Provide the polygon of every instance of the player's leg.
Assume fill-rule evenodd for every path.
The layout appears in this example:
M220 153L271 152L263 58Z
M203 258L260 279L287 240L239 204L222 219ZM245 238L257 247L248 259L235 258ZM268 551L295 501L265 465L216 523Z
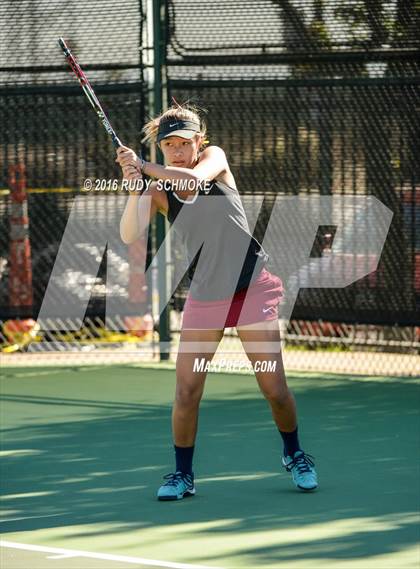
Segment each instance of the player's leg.
M298 438L297 417L295 400L287 384L282 358L279 325L277 319L244 326L238 326L237 331L243 345L245 352L251 363L260 389L270 406L274 421L282 437L284 445L283 465L291 472L296 486L304 490L313 490L317 485L316 475L311 458L301 450Z
M207 362L211 361L223 336L223 330L194 330L182 329L176 365L176 387L172 415L172 427L176 464L174 472L166 476L168 481L158 490L158 499L163 500L170 500L179 499L195 493L192 463L198 424L199 406L204 389L205 381L207 374L205 370Z
M223 336L223 330L182 330L176 365L176 387L172 418L174 444L181 447L188 447L194 444L197 431L199 405L203 392L207 373L205 369L207 362L211 361Z
M277 319L246 326L238 326L237 331L248 358L252 364L260 389L270 406L274 420L279 430L283 432L291 432L296 429L297 423L296 405L293 395L288 387L285 375L281 351L280 334ZM290 447L286 450L293 451L299 449Z

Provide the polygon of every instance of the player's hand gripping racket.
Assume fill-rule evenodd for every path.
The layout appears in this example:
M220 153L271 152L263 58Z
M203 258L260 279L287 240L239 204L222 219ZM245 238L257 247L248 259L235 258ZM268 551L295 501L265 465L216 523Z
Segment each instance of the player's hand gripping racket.
M113 144L117 149L123 145L117 136L97 97L85 74L76 59L67 46L63 38L59 38L58 42L63 51L67 61L75 74L84 92L99 118L105 129L112 139Z

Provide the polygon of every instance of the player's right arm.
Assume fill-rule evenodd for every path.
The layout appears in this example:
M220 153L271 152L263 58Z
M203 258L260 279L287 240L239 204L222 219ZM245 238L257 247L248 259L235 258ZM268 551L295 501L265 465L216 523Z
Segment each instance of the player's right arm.
M157 191L157 182L152 182L148 188L142 192L138 191L129 192L129 196L120 223L120 235L123 242L127 244L131 244L143 235L145 231L158 211L166 214L167 209L162 201L163 193ZM128 171L123 168L124 179L133 180L142 178L138 172ZM143 196L148 196L150 200L144 200Z

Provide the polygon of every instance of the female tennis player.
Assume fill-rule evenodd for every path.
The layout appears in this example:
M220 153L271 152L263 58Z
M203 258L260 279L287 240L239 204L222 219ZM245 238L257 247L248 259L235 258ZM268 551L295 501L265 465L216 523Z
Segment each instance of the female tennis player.
M224 151L218 146L206 146L206 127L198 110L189 105L178 105L174 105L144 126L145 140L156 142L163 153L165 165L146 162L128 147L119 147L116 160L122 168L124 180L138 180L144 175L157 179L145 191L130 193L120 224L121 239L128 245L142 235L153 216L160 210L172 225L178 215L183 217L173 228L181 234L190 261L194 258L194 274L185 304L176 365L176 389L172 415L172 427L176 466L174 472L167 475L157 494L158 500L177 500L195 494L194 475L192 466L198 422L199 404L202 397L207 371L194 369L196 361L211 362L226 327L235 327L252 366L260 389L270 405L273 418L284 443L282 462L299 490L312 491L317 487L317 478L312 457L304 452L299 443L295 400L287 385L282 361L278 315L278 304L283 292L282 281L265 268L268 256L260 244L251 234L235 182ZM139 215L140 195L149 195L151 199L150 216L146 221ZM207 219L212 230L202 234ZM197 244L205 244L197 257ZM179 181L188 181L188 188L183 188ZM219 196L218 205L216 200L209 199L211 195ZM267 360L272 362L271 367L262 365ZM242 266L238 272L238 257ZM195 234L201 233L200 237L194 240Z

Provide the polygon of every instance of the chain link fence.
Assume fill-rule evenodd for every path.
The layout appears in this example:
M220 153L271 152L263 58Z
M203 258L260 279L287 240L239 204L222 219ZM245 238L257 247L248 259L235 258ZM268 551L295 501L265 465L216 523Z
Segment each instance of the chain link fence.
M3 323L0 338L6 345L9 341L7 319L22 318L37 318L71 211L76 213L81 227L80 238L72 252L65 275L57 284L55 303L64 298L74 302L88 290L91 294L84 319L70 324L78 333L45 333L40 337L47 340L46 349L64 349L65 346L106 341L111 345L115 334L104 333L106 294L111 294L130 308L130 260L123 242L103 256L100 242L97 246L83 228L108 229L118 244L117 231L127 196L117 192L84 192L84 180L120 180L120 169L114 161L112 145L71 73L57 44L58 37L68 36L70 47L78 57L114 127L128 145L138 148L140 131L145 119L147 99L142 48L145 19L144 6L139 0L102 2L96 1L83 5L79 2L62 3L56 0L14 2L5 0L0 7L0 16L2 23L0 73L0 241L0 319ZM24 166L29 223L28 230L31 257L33 302L29 307L10 302L10 284L13 277L10 272L12 200L10 178L12 169L19 164ZM135 304L136 314L149 315L151 311L151 298L149 289ZM96 275L90 274L86 267L101 258ZM113 322L113 330L127 330L122 313L120 322ZM111 288L107 280L107 270L115 275ZM146 253L150 257L150 243L145 243ZM120 335L117 341L128 338Z
M395 352L417 355L419 347L420 256L419 107L419 40L416 31L420 16L413 2L364 2L310 1L290 2L258 1L245 10L243 4L214 2L211 12L199 1L170 0L168 17L167 72L170 93L179 101L190 100L206 109L210 143L220 145L226 152L242 198L252 201L252 196L264 195L264 202L254 235L262 241L275 199L284 196L319 196L358 195L375 196L393 212L393 219L377 270L343 289L308 289L306 266L285 285L286 289L297 286L300 290L290 323L282 327L285 344L299 359L298 367L306 367L314 351L331 361L327 368L341 367L337 351L358 354L365 363L365 370L374 359L372 351L383 354L381 367L377 361L373 367L380 374L396 359ZM334 245L334 227L320 227L311 254L312 258L326 256ZM263 243L272 256L283 246L279 235ZM367 262L374 252L367 241L355 262ZM175 309L181 310L186 293L185 286L180 288L174 302ZM414 370L416 359L410 359L404 373ZM367 223L364 212L360 212L360 223ZM232 345L236 342L233 330Z
M304 269L287 286L301 289L290 323L281 322L286 357L293 368L345 370L344 357L365 361L369 373L415 373L420 337L418 317L420 293L420 203L419 36L419 12L414 1L353 2L330 0L215 2L208 4L194 0L168 0L165 5L166 80L169 97L192 101L206 108L210 142L225 149L242 198L250 204L260 195L265 199L254 234L261 242L276 198L290 196L373 195L393 211L393 220L377 270L344 289L307 289ZM53 0L11 2L3 0L0 9L2 22L0 76L0 154L0 319L37 315L71 209L77 199L79 213L86 226L98 223L117 228L126 197L118 193L82 194L84 179L119 178L110 142L66 66L56 42L59 36L68 38L116 130L128 146L139 146L139 131L151 112L145 29L152 27L152 4L139 0L79 3ZM28 190L29 236L32 258L34 303L32 311L25 314L9 303L10 207L9 166L24 163ZM78 344L99 340L103 329L107 262L113 264L125 283L129 264L122 249L101 262L94 283L85 281L92 292ZM74 258L74 272L63 285L63 292L76 291L77 270L100 253L82 239ZM188 282L184 278L172 298L171 332L176 345ZM334 227L321 227L317 233L311 255L314 260L325 255L334 243ZM169 270L176 279L177 259L184 254L174 243ZM264 243L273 256L282 245L277 236ZM70 340L51 334L49 347L58 349ZM235 331L229 329L224 342L238 349ZM151 312L150 282L143 312ZM367 242L361 260L367 262L372 254ZM147 253L150 261L154 245L148 240ZM122 285L114 294L127 295ZM117 346L124 343L120 337L113 337ZM349 371L363 371L351 364Z

